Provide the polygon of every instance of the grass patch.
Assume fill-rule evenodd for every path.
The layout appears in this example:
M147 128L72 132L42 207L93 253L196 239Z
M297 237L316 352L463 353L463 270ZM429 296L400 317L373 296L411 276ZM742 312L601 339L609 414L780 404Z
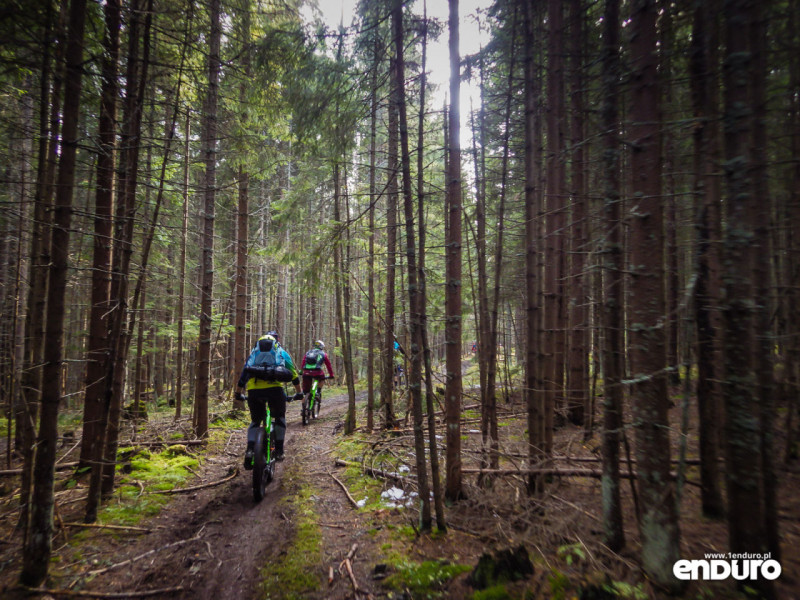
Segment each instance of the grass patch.
M261 597L267 600L299 600L319 590L322 586L324 574L320 570L320 565L323 561L322 550L322 538L318 515L313 509L312 495L319 494L312 485L301 480L298 473L288 470L283 476L289 481L293 490L282 501L294 514L294 520L297 524L292 546L283 554L262 569Z

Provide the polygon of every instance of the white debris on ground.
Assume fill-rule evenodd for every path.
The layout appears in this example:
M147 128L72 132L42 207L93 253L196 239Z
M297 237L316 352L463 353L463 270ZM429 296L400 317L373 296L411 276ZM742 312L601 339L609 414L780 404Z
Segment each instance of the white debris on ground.
M406 494L404 490L396 487L392 487L382 492L381 497L384 504L389 508L405 508L413 506L418 493L414 492Z

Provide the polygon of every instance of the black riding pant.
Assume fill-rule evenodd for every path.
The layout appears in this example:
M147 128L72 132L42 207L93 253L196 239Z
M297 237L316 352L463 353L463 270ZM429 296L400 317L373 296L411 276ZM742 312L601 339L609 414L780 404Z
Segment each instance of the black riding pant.
M265 418L267 403L272 416L275 420L274 429L276 435L277 449L282 452L286 429L286 410L287 398L282 386L248 390L248 406L251 417L251 423L248 429L248 443L255 443L256 431Z

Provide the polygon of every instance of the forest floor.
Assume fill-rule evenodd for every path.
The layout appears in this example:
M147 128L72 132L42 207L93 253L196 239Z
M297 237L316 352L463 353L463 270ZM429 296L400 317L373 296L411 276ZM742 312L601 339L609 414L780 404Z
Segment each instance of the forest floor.
M465 499L445 508L449 533L419 534L413 499L414 481L413 438L409 429L344 437L342 432L347 396L324 397L320 418L305 427L300 422L298 402L289 404L285 461L280 464L263 501L254 503L250 473L241 469L246 428L225 421L207 448L189 447L185 453L198 459L190 480L178 486L183 492L160 495L156 509L144 501L152 497L142 484L135 526L114 518L113 505L131 504L120 492L109 504L103 528L81 527L85 482L58 471L56 532L48 586L34 594L16 588L21 553L14 488L19 477L3 477L0 486L0 598L158 598L184 600L468 598L649 598L666 597L647 580L638 565L639 545L629 482L624 485L626 549L615 554L602 545L600 480L595 477L556 477L538 499L525 495L525 478L510 472L496 479L490 489L478 487L475 474L464 474ZM780 504L783 573L777 584L781 599L800 598L800 504L797 500L800 471L796 464L781 471ZM681 505L682 557L701 560L706 552L727 552L726 523L700 517L697 468L689 467ZM482 554L517 548L523 544L534 567L523 579L478 592L470 585L470 574ZM501 466L508 471L522 465L525 434L525 409L519 402L500 405L500 429L504 455ZM565 425L556 432L556 453L564 458L555 467L599 470L597 438L583 444L581 429ZM480 442L476 409L467 409L462 424L463 468L478 467ZM690 585L682 598L739 598L730 581ZM338 466L335 459L362 463L383 472L384 478L364 476L360 468ZM149 425L137 443L143 444L155 427ZM359 423L363 424L363 398L359 403ZM688 456L697 456L692 442Z

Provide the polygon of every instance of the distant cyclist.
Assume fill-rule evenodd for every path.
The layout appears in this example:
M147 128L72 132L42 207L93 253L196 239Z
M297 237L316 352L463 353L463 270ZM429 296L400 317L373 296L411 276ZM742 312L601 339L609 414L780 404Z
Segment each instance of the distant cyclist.
M323 369L323 365L327 370L329 378L334 378L332 366L327 353L325 351L325 343L321 340L316 340L312 348L306 352L303 360L302 369L302 391L306 394L310 391L313 379L318 380L317 402L319 402L325 377Z
M293 383L296 393L292 399L302 399L299 374L290 354L279 344L277 332L271 331L258 340L243 368L236 388L237 398L242 398L241 389L247 388L247 402L251 417L251 423L248 429L248 439L244 463L245 469L253 469L253 448L257 431L266 414L266 406L268 402L272 417L275 418L275 429L276 439L275 456L276 460L284 460L284 443L286 427L286 404L288 400L284 391L283 384L289 382Z

